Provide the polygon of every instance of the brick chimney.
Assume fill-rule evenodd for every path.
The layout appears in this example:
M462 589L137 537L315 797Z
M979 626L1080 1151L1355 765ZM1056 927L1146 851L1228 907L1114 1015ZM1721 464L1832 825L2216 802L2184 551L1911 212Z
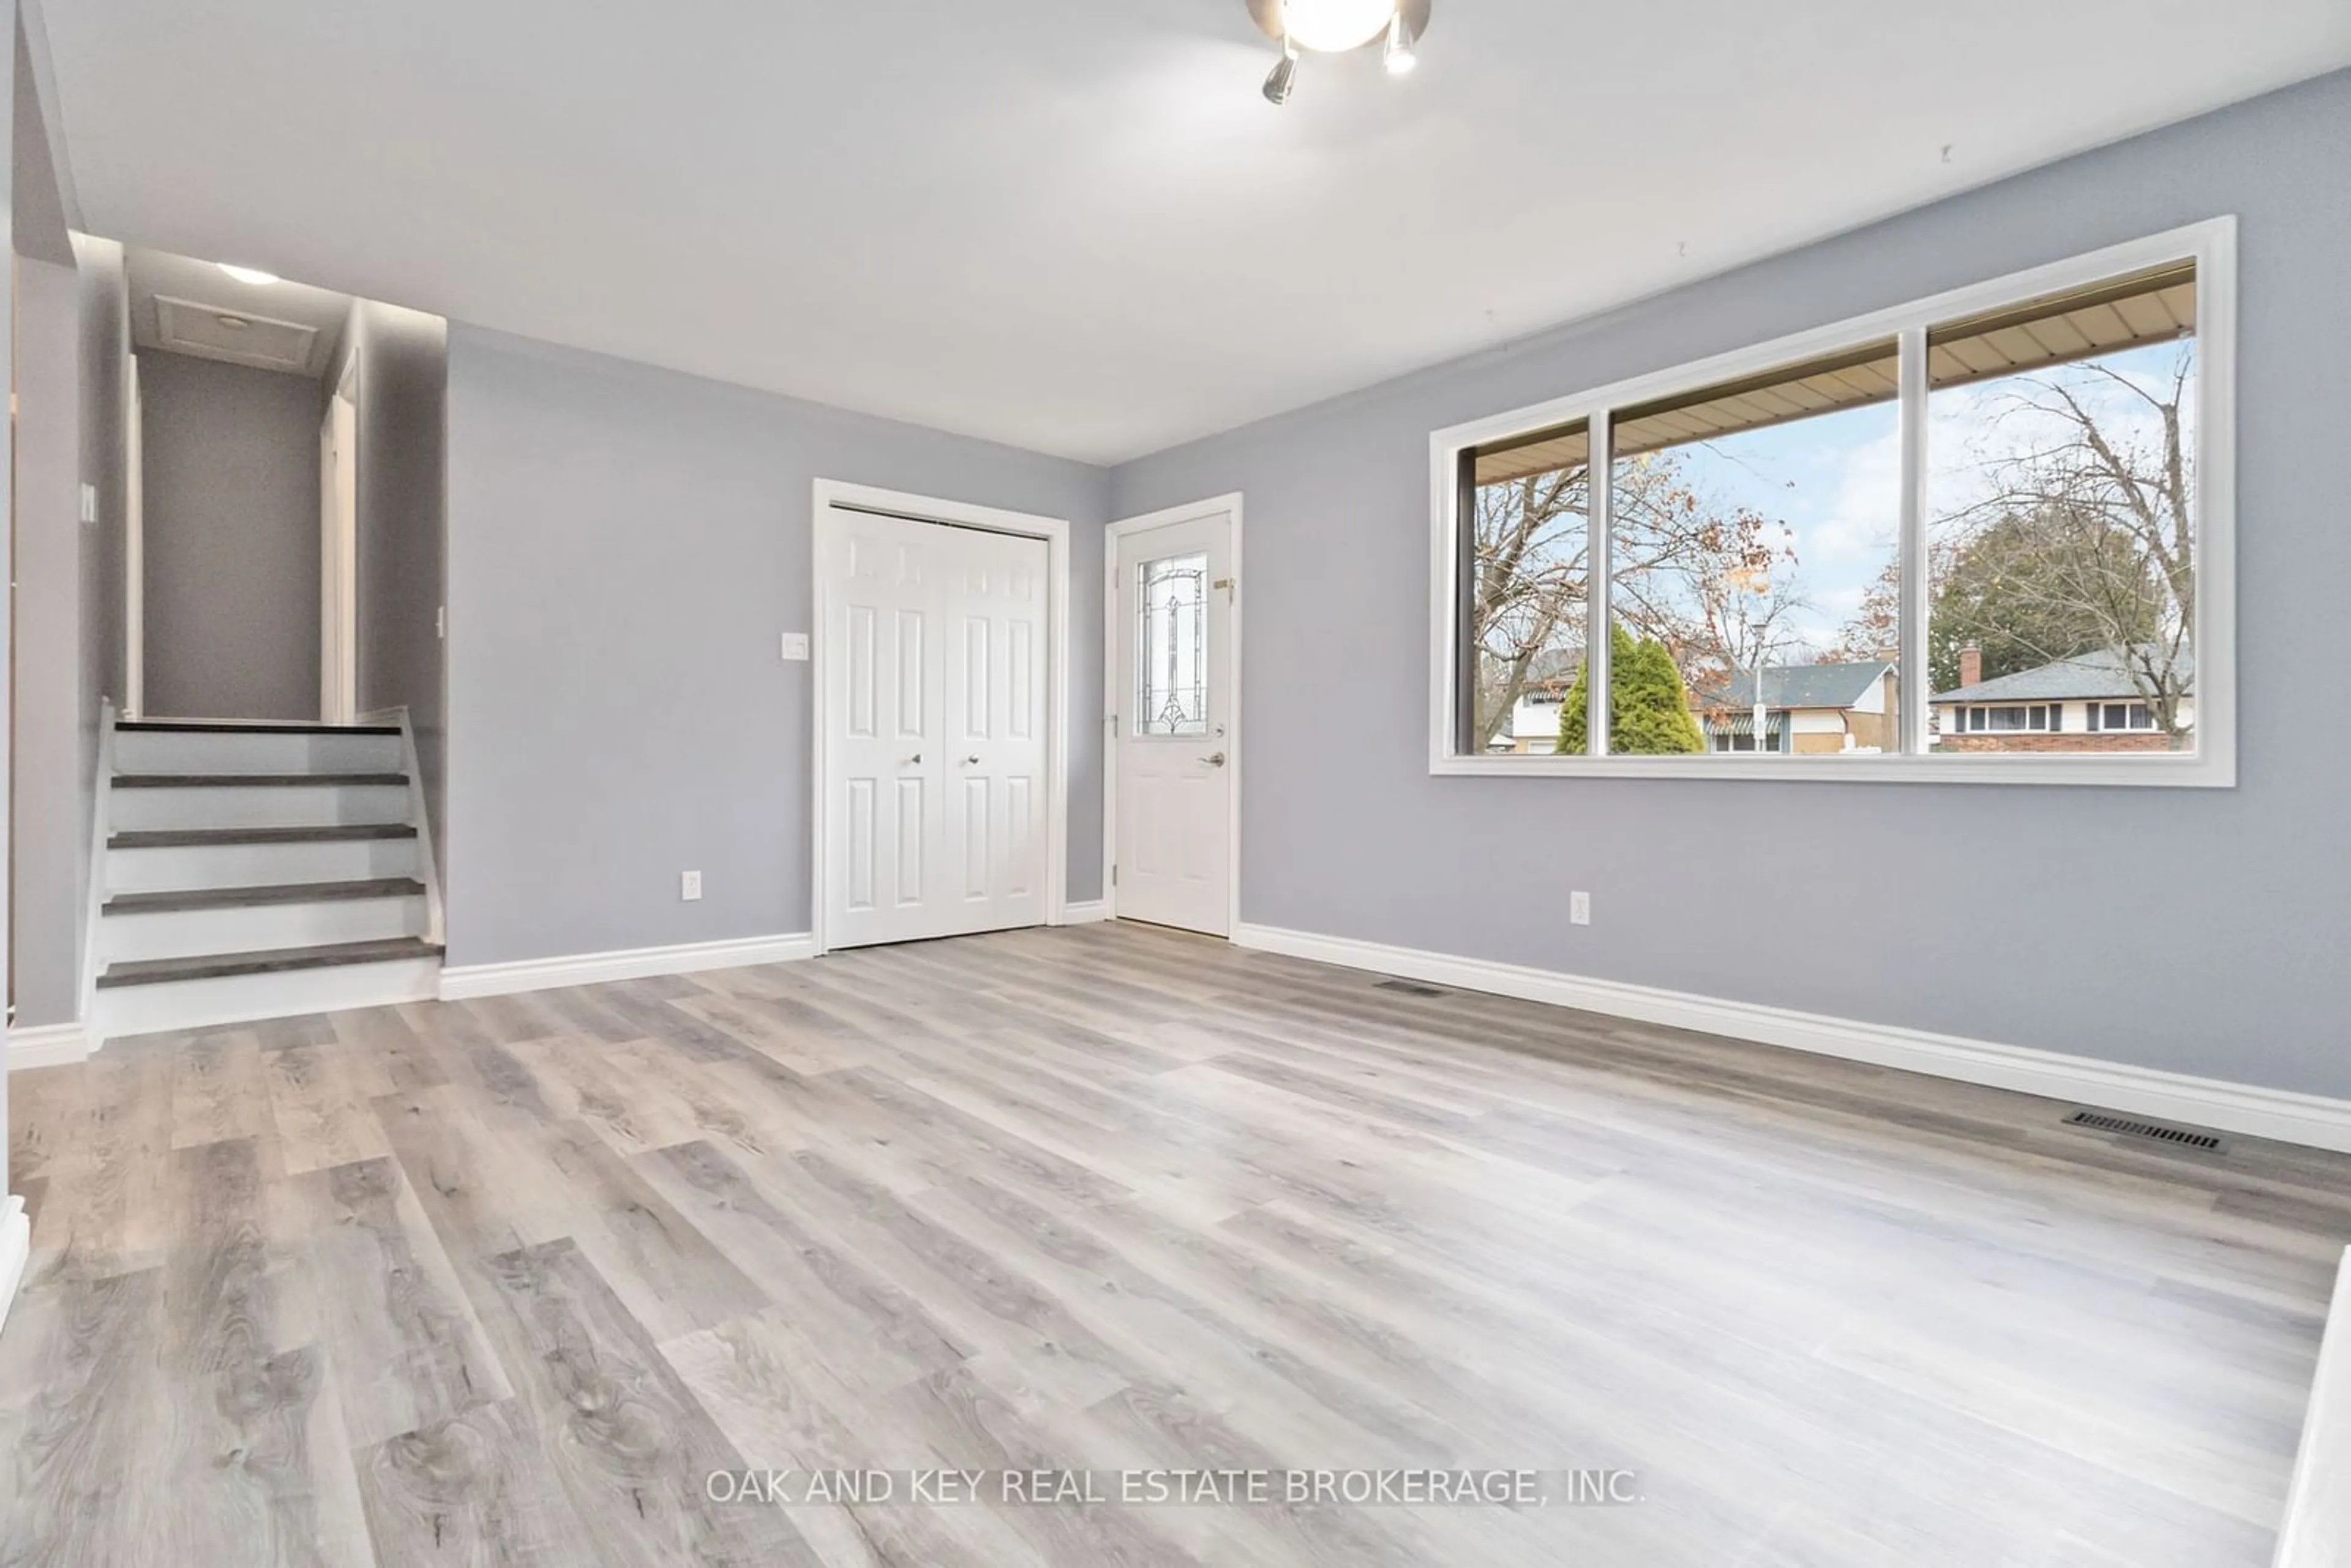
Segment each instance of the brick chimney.
M1972 643L1961 648L1959 654L1959 685L1963 688L1974 686L1981 682L1982 656L1980 647Z

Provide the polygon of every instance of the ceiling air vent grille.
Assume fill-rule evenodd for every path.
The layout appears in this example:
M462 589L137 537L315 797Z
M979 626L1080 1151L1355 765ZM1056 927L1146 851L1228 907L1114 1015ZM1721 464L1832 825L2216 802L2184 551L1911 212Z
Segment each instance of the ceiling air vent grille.
M2087 1109L2076 1111L2067 1117L2065 1124L2179 1146L2216 1152L2223 1148L2221 1137L2212 1133L2177 1127Z
M1376 988L1423 998L1437 998L1447 994L1443 989L1416 982L1397 978L1386 978L1374 983Z
M158 294L155 300L159 344L164 349L259 369L308 373L319 334L312 327Z

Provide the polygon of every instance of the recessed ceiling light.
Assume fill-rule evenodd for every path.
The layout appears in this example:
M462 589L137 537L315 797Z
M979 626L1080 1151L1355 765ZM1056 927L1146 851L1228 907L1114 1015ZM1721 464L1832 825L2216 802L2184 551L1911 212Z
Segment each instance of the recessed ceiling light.
M218 265L221 271L237 281L251 285L265 285L281 281L277 275L260 269L223 263Z
M1341 52L1365 45L1387 27L1397 11L1398 0L1281 0L1281 18L1288 37L1302 48L1322 52Z

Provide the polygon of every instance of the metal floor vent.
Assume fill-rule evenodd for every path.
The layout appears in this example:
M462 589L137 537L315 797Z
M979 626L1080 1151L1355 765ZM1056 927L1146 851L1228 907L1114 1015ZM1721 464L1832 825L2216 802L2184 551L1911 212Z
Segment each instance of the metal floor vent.
M2172 1145L2214 1151L2223 1149L2223 1140L2216 1134L2162 1124L2092 1110L2077 1110L2065 1119L2067 1124L2114 1134L2147 1139Z
M1441 988L1401 978L1388 978L1375 982L1376 988L1423 998L1437 998L1447 994Z

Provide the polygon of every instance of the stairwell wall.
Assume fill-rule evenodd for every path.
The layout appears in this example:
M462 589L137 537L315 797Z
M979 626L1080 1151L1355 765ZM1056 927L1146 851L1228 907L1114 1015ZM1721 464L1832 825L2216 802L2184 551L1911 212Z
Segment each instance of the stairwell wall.
M345 359L356 365L358 701L362 713L405 706L413 727L438 874L446 882L446 674L440 624L446 581L446 450L447 326L442 318L371 301L355 300L337 360L325 375L323 395L330 399L340 383Z
M144 706L147 716L297 720L318 717L320 572L318 387L307 378L141 348L138 352L143 405Z

